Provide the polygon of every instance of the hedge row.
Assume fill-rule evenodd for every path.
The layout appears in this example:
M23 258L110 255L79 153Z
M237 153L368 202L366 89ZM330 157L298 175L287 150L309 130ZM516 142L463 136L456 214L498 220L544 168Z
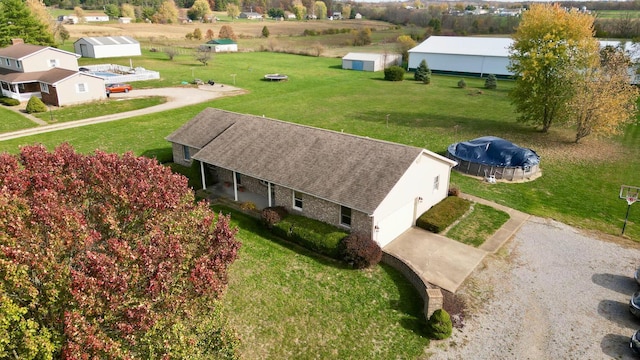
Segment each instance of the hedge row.
M15 106L20 104L20 102L19 100L7 97L0 97L0 103L1 103L6 106Z
M341 252L339 247L341 240L349 235L348 233L328 224L301 216L293 214L289 214L285 218L273 225L272 231L277 236L289 240L309 249L336 259L342 259Z
M471 202L456 196L448 196L448 197L421 215L416 221L416 226L435 233L441 232L458 219L466 212L470 209Z

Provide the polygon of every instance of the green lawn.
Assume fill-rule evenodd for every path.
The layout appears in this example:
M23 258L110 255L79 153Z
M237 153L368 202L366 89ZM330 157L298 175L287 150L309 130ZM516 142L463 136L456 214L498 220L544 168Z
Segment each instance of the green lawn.
M497 90L483 90L482 95L475 92L484 85L481 79L466 78L468 89L456 88L459 77L434 76L430 86L409 80L398 82L384 82L382 73L340 70L341 59L309 57L275 53L260 52L255 53L217 54L209 66L203 66L184 54L171 62L161 53L149 53L135 61L146 68L160 70L162 79L156 82L144 82L147 87L175 85L195 77L232 85L235 73L235 85L249 90L247 95L220 99L186 108L114 122L8 141L0 144L0 150L15 152L19 145L38 142L51 146L67 141L83 152L99 148L107 151L169 154L170 146L163 138L207 106L248 113L427 148L443 154L450 143L487 135L495 135L534 149L541 155L543 176L533 182L513 184L509 183L490 184L454 173L451 182L465 192L483 197L534 215L553 218L578 227L598 230L611 234L619 234L626 209L625 202L616 198L621 184L640 186L640 130L633 124L624 136L610 141L585 138L584 144L574 145L572 130L556 126L546 135L515 121L516 116L507 96L512 83L499 80ZM625 235L640 242L640 212L633 207ZM289 76L289 82L269 82L261 80L266 73L283 73Z
M640 11L636 10L600 10L598 11L594 11L594 15L598 18L607 19L634 18L640 18Z
M89 104L85 104L65 107L49 112L35 114L35 116L50 123L74 121L83 119L124 112L145 108L161 104L166 102L166 98L158 96L151 97L130 99L120 99L114 98L103 101L94 102Z
M37 124L23 116L11 110L4 106L0 105L0 133L9 132L29 128L38 126Z
M509 215L505 212L483 204L475 203L472 211L457 224L450 229L447 233L443 235L457 240L464 243L477 247L481 245L487 240L505 223L509 220Z
M231 324L242 337L241 353L245 359L416 359L423 353L428 341L423 332L424 324L421 299L412 286L400 273L385 265L365 270L350 270L335 262L315 255L293 245L281 243L271 237L256 220L243 214L232 213L232 224L241 228L238 237L242 243L238 259L230 269L228 290L225 296L225 311Z

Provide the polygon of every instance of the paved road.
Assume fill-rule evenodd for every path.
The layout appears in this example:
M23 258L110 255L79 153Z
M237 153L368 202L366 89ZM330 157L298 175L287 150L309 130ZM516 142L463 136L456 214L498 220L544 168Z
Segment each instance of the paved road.
M204 102L217 98L227 96L233 96L246 93L246 90L230 86L217 84L213 86L209 85L203 85L196 88L179 87L173 88L142 89L138 90L134 90L128 93L111 94L111 98L129 98L155 96L163 96L167 97L167 102L152 107L121 113L113 114L92 118L76 121L41 126L33 128L0 134L0 141L12 139L42 133L106 122L162 111L173 109ZM31 119L40 124L41 120L28 116Z

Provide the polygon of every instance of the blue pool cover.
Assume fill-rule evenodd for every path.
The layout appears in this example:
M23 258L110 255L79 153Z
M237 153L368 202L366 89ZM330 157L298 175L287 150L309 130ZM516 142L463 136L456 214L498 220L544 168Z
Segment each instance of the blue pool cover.
M539 164L540 158L533 150L520 147L508 141L501 138L490 136L486 136L467 141L461 142L453 144L448 147L449 154L458 159L475 163L505 167L525 167Z

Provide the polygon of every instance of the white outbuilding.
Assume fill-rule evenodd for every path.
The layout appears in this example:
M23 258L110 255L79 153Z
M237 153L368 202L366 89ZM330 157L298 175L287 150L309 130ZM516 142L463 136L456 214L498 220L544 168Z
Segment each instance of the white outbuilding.
M390 54L368 53L359 53L351 52L342 58L342 68L346 69L364 71L379 71L383 70L387 67L395 65L399 66L402 62L402 54Z
M140 43L136 40L128 36L110 36L108 37L84 37L74 42L74 52L84 57L91 58L126 57L141 55Z
M412 70L417 68L422 60L426 60L429 67L434 73L455 74L467 74L479 76L484 76L491 74L504 77L514 75L508 70L509 60L509 48L514 41L510 38L468 37L446 36L432 36L415 47L409 50L408 68Z

